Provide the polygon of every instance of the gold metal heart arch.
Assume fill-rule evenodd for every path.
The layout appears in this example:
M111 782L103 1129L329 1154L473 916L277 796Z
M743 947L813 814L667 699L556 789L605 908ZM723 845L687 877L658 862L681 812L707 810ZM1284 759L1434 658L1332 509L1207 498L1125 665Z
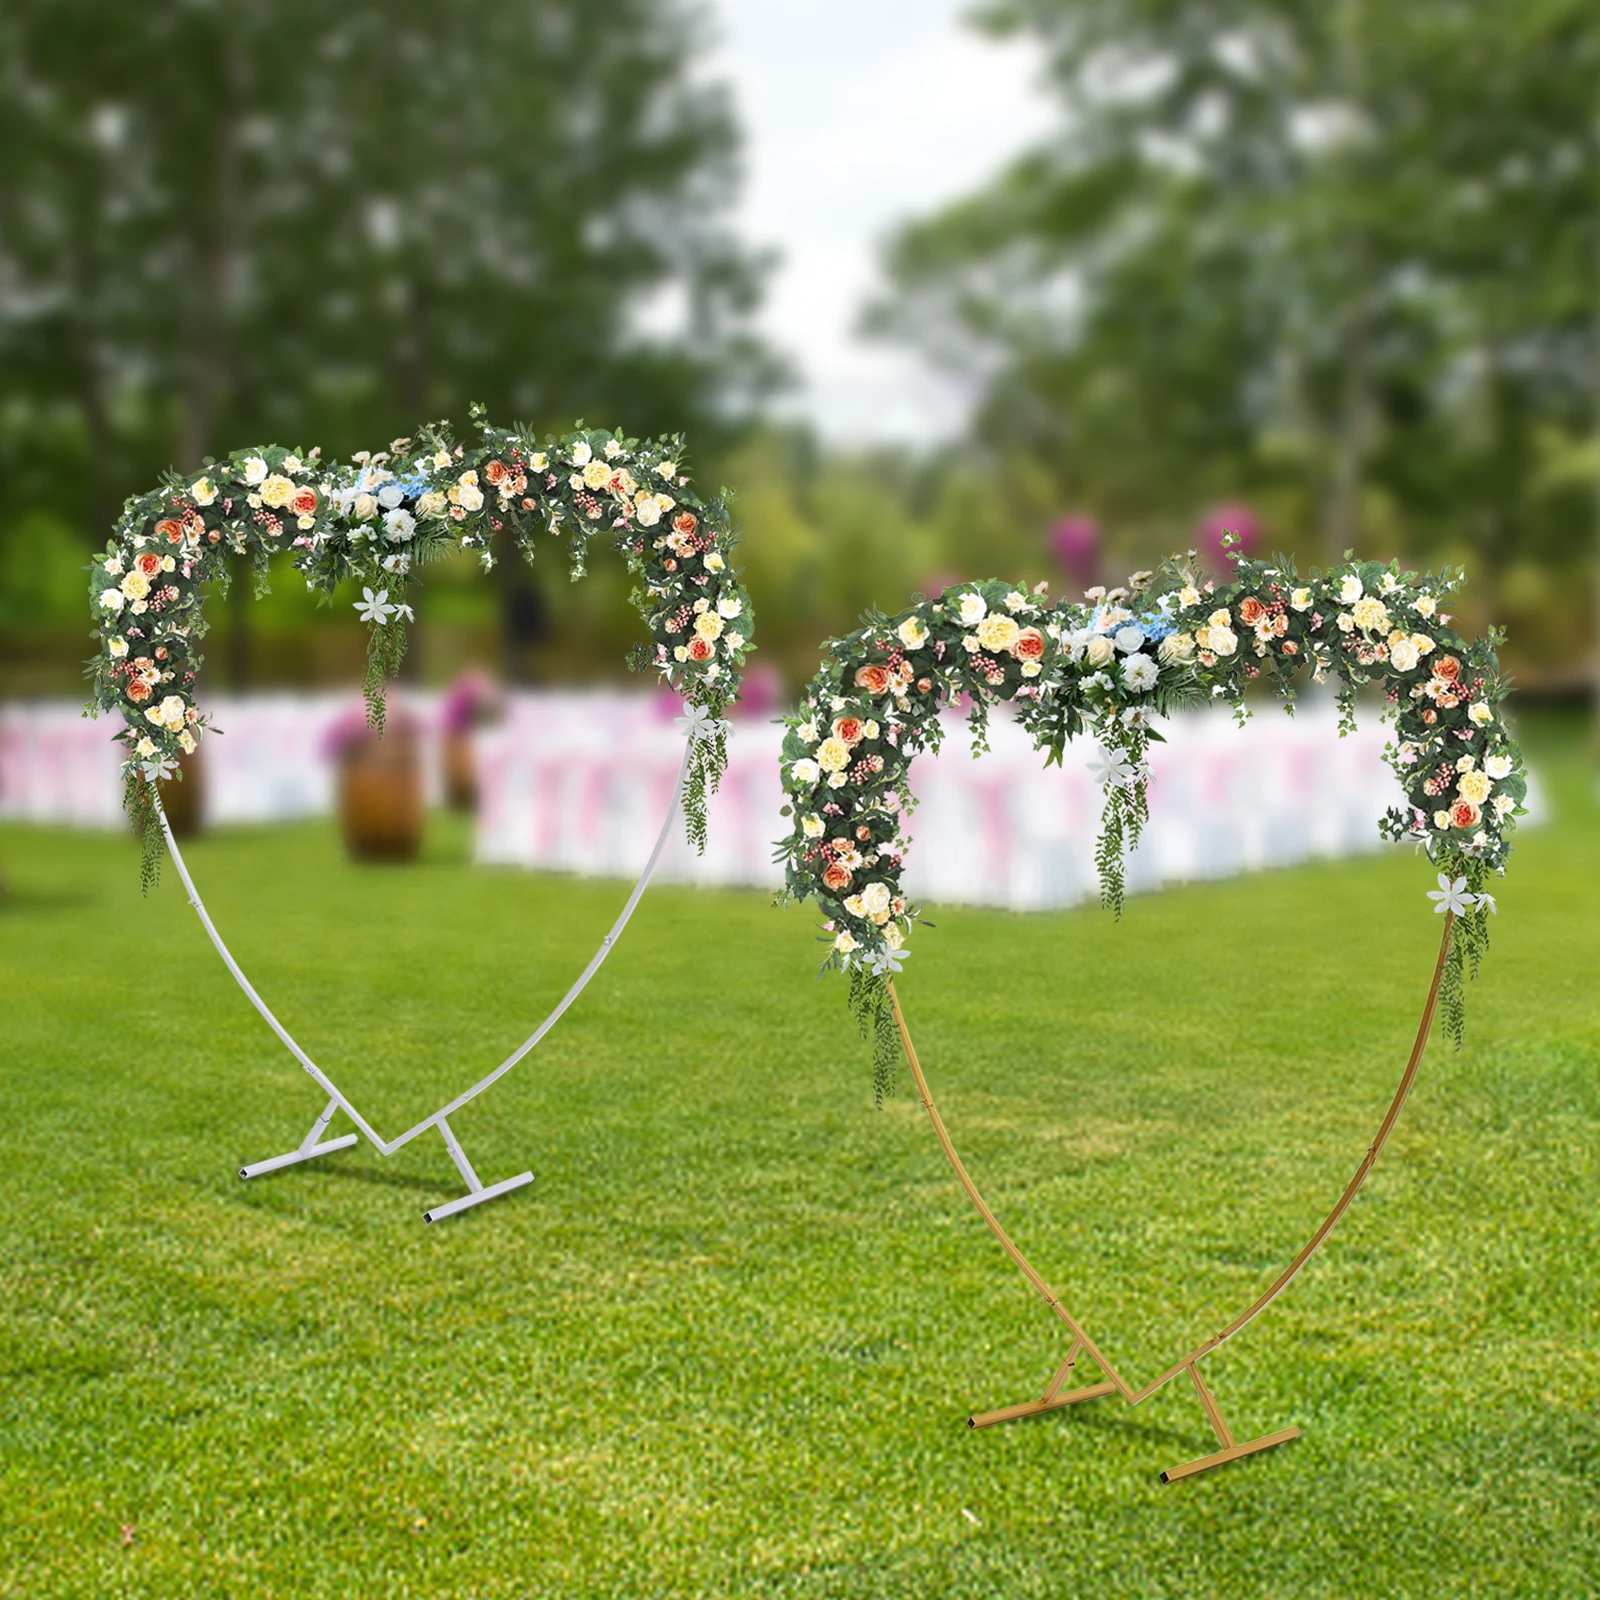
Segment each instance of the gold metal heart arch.
M1496 634L1470 642L1451 630L1447 604L1461 574L1402 572L1397 564L1355 560L1299 578L1291 560L1277 555L1269 563L1239 559L1229 580L1205 579L1182 557L1076 603L998 580L959 583L895 616L869 614L858 631L834 641L801 706L788 720L781 761L794 832L779 845L789 899L814 899L824 911L825 966L847 973L851 1008L875 1046L875 1091L891 1092L902 1053L955 1175L995 1238L1072 1336L1066 1355L1040 1398L971 1416L972 1427L987 1427L1117 1393L1134 1405L1186 1373L1221 1447L1163 1474L1169 1482L1296 1438L1294 1427L1243 1442L1233 1438L1198 1364L1258 1317L1301 1272L1355 1198L1393 1129L1415 1077L1435 1016L1460 1041L1466 979L1488 946L1489 878L1503 870L1527 788L1522 759L1499 714L1508 686L1495 657ZM1143 1387L1132 1386L1006 1232L963 1166L931 1096L894 987L920 913L904 889L913 757L940 747L944 710L966 704L978 754L991 706L1008 701L1018 724L1056 762L1075 735L1094 734L1105 801L1095 862L1105 904L1121 913L1125 860L1148 816L1149 753L1159 718L1186 707L1223 702L1243 717L1260 689L1273 689L1292 706L1297 677L1337 684L1342 727L1353 726L1359 690L1380 691L1396 733L1385 754L1405 792L1380 825L1385 838L1419 844L1442 872L1434 899L1446 919L1438 957L1413 1049L1377 1134L1334 1207L1275 1281L1229 1324ZM1099 1367L1101 1382L1068 1389L1080 1358Z

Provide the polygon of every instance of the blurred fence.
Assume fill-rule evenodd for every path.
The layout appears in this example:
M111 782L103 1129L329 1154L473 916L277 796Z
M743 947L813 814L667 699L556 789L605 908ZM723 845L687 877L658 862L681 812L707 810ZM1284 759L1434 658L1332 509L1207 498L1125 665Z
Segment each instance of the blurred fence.
M1401 793L1381 754L1386 735L1375 714L1356 734L1340 740L1334 708L1308 704L1291 720L1272 707L1239 729L1227 712L1202 712L1173 719L1152 756L1151 820L1127 874L1130 889L1381 849L1377 821ZM974 763L960 718L951 717L943 754L917 758L911 782L919 801L906 883L918 898L1036 910L1066 906L1098 893L1093 857L1102 796L1088 769L1092 740L1070 745L1064 765L1047 770L1025 734L1005 716L995 716L990 753ZM682 748L670 726L639 712L612 727L528 696L503 725L478 737L482 798L477 839L479 860L596 874L631 875L641 868L671 789ZM679 837L657 873L660 878L708 884L776 886L783 878L772 860L772 841L789 830L778 780L779 729L746 723L730 743L730 767L710 808L710 843L700 858Z
M1293 720L1268 707L1240 729L1223 710L1173 718L1152 757L1151 821L1128 872L1131 889L1380 849L1377 820L1400 792L1380 756L1386 733L1373 712L1355 735L1340 739L1332 704L1304 704ZM683 752L673 696L596 691L513 694L503 721L473 735L479 794L475 852L479 861L608 876L636 875L659 829ZM1064 766L1048 769L1007 715L995 716L991 753L974 763L959 719L952 718L943 755L917 759L912 782L919 799L907 885L922 899L1034 909L1066 906L1096 894L1093 852L1102 798L1086 766L1092 743L1070 746ZM332 737L353 715L350 694L284 695L209 699L218 731L204 741L203 817L208 825L278 821L326 813L336 803ZM122 827L118 748L109 723L87 720L69 703L0 706L0 816L96 827ZM788 831L777 777L778 727L747 719L736 724L728 771L711 805L710 844L697 858L679 833L659 869L662 879L716 885L778 885L772 842ZM442 795L438 696L416 695L406 700L420 727L419 747L429 798Z

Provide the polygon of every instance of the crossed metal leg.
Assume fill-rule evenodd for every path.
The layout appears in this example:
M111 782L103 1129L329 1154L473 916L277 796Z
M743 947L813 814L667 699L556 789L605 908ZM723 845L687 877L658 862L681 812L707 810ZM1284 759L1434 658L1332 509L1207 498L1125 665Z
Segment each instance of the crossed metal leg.
M424 1222L429 1224L520 1188L532 1182L534 1176L531 1170L489 1186L481 1182L445 1117L441 1115L431 1124L439 1129L451 1158L468 1186L468 1195L436 1205L423 1213ZM290 1152L240 1167L240 1179L246 1180L357 1144L360 1136L352 1134L325 1141L321 1137L341 1103L335 1095L297 1148Z
M1177 1369L1188 1374L1222 1449L1161 1472L1161 1482L1169 1483L1301 1437L1299 1427L1292 1426L1247 1442L1236 1441L1213 1396L1202 1380L1193 1362ZM1064 1392L1064 1386L1084 1345L1076 1335L1067 1356L1041 1398L969 1417L969 1428L981 1428L1018 1420L1123 1391L1118 1381L1110 1380Z

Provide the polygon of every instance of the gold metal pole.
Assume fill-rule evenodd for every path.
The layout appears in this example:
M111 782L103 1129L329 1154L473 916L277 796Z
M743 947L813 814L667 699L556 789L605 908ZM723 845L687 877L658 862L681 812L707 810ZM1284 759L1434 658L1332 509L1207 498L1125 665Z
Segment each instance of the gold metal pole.
M1432 1025L1452 943L1454 913L1446 913L1434 974L1410 1055L1387 1112L1365 1156L1330 1212L1275 1281L1228 1325L1145 1386L1135 1391L1124 1381L1003 1228L962 1163L929 1090L891 978L888 992L897 1029L922 1102L949 1164L970 1201L1014 1264L1072 1335L1072 1347L1041 1399L970 1416L969 1426L983 1427L1030 1416L1115 1392L1136 1405L1182 1373L1187 1372L1223 1450L1162 1474L1170 1482L1299 1436L1295 1427L1240 1444L1235 1442L1215 1400L1200 1378L1196 1364L1247 1325L1280 1295L1305 1266L1352 1203L1389 1138L1416 1077ZM1081 1351L1105 1372L1107 1382L1064 1393L1060 1392Z

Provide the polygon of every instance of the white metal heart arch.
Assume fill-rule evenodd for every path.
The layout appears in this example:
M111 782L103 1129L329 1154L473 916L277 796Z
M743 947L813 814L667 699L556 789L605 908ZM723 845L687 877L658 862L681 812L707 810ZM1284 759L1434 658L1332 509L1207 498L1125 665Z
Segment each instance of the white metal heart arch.
M327 1105L295 1150L240 1167L240 1179L247 1179L357 1144L357 1133L326 1140L323 1136L337 1111L342 1109L381 1155L389 1156L430 1128L437 1128L451 1158L468 1187L468 1194L432 1207L422 1214L428 1224L525 1186L534 1178L531 1170L486 1186L480 1181L447 1120L511 1070L534 1049L580 995L610 954L659 864L679 808L701 726L691 715L688 722L688 741L662 828L646 863L621 912L576 981L527 1039L488 1075L391 1141L383 1138L279 1021L235 960L204 905L157 797L158 816L168 850L203 928L239 987L283 1044L329 1098Z

